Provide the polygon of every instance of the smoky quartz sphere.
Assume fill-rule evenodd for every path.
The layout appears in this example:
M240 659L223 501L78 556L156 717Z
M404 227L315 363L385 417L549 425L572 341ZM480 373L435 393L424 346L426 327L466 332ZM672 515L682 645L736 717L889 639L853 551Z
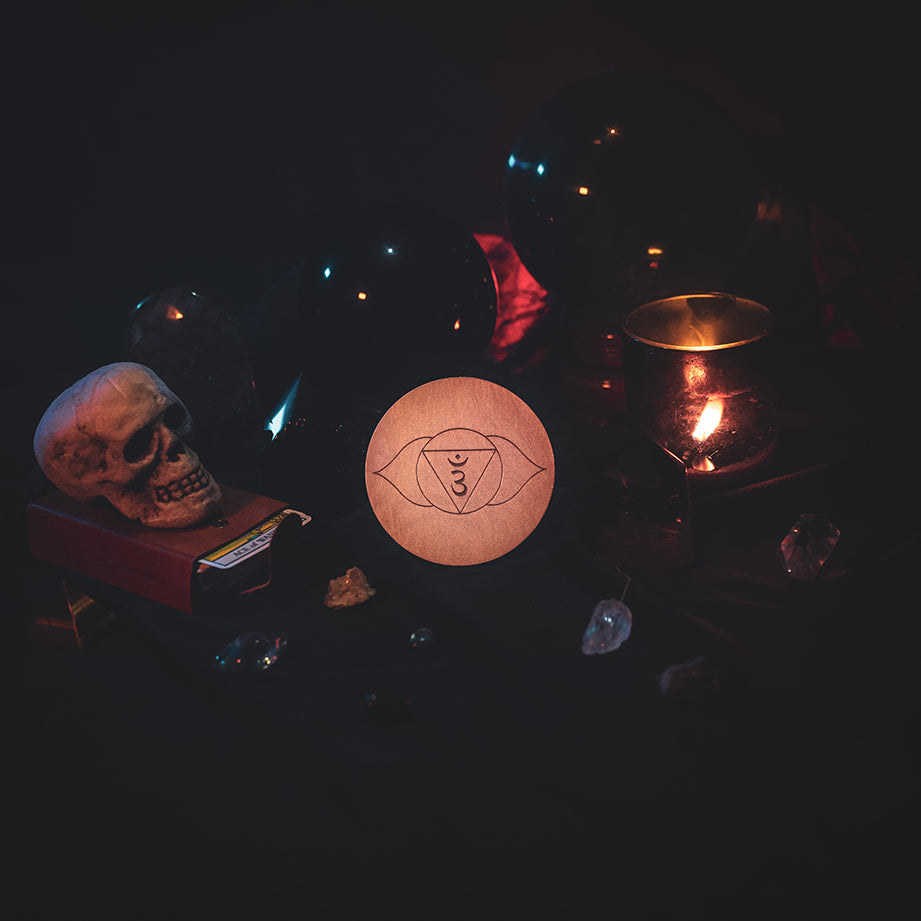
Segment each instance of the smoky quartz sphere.
M553 294L570 298L593 294L609 298L628 287L648 263L650 251L658 253L656 275L678 280L693 277L708 287L725 287L756 221L761 179L745 138L725 111L707 93L673 75L649 68L621 68L574 83L539 107L521 130L508 157L504 182L504 207L514 247L533 276Z
M474 236L437 215L410 206L370 205L347 208L311 232L302 269L300 297L300 338L304 376L367 400L382 404L433 378L475 372L484 358L496 324L497 290L491 267Z
M254 466L263 442L253 374L237 308L216 292L180 286L151 293L130 311L124 359L141 363L153 369L169 387L181 395L195 420L194 446L209 462L218 476Z

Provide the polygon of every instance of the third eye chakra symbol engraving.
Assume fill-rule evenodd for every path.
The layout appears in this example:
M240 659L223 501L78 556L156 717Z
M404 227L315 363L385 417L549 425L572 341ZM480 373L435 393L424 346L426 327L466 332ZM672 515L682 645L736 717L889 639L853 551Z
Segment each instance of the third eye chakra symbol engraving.
M373 473L387 480L409 503L424 507L433 507L452 514L469 514L488 506L502 505L515 497L531 479L546 469L532 461L509 439L496 435L487 436L468 428L457 428L444 431L432 437L425 436L411 440L383 467Z

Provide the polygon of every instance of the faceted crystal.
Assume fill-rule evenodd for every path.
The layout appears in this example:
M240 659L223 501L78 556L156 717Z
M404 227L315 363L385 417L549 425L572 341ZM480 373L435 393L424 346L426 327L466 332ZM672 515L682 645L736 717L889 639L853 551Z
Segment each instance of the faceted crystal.
M437 639L433 631L428 628L422 627L413 632L410 636L410 642L413 647L418 648L430 648L437 645Z
M799 517L780 544L780 552L785 569L791 578L801 581L808 581L816 578L835 546L840 536L840 530L825 516L814 514L804 514Z
M629 638L632 625L632 615L629 607L620 600L608 599L597 603L582 639L582 652L587 655L608 653L617 649Z
M284 634L255 632L239 636L228 644L215 658L215 666L222 670L240 670L255 671L267 669L277 661L287 645L287 639Z

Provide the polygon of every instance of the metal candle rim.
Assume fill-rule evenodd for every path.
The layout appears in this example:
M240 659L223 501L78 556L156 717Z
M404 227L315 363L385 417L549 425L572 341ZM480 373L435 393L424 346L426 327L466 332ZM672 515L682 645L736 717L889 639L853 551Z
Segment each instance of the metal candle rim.
M713 351L734 348L759 341L771 333L772 316L767 307L755 301L719 292L709 292L674 296L660 299L638 306L627 315L622 324L623 333L635 341L657 348L688 352L698 352ZM763 311L767 327L756 335L712 345L684 345L665 342L645 337L631 331L629 327L631 319L641 311L647 311L652 307L672 301L687 301L689 297L699 298L730 299L734 302L749 304Z

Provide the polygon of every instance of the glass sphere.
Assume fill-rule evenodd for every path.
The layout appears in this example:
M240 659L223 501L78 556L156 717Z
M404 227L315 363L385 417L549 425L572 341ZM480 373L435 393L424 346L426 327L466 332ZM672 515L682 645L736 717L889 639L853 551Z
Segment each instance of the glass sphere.
M427 649L434 648L437 644L437 638L434 632L430 628L422 627L411 633L409 640L412 648L423 648Z
M218 475L253 470L264 442L263 427L256 401L254 380L244 339L236 319L236 311L219 296L183 287L176 287L149 295L132 309L128 325L127 343L122 358L148 366L184 401L192 417L194 428L190 441L205 463Z
M705 291L730 287L725 277L744 246L758 211L759 183L743 137L712 100L685 82L662 72L624 69L593 77L567 89L539 109L521 131L508 158L504 184L504 205L512 242L531 274L553 294L579 299L594 295L612 299L637 286L648 285L638 302L662 295L670 277L681 290L695 290L694 278Z
M334 390L317 388L305 380L298 380L290 390L287 401L281 401L278 417L266 421L273 436L260 457L263 489L267 494L282 496L296 507L319 519L329 518L354 510L367 502L364 475L364 460L369 441L380 416L340 397Z
M496 324L497 294L495 279L485 254L473 236L437 216L409 207L375 205L348 209L311 234L302 269L300 331L304 376L383 409L410 389L433 378L476 372L485 355Z

